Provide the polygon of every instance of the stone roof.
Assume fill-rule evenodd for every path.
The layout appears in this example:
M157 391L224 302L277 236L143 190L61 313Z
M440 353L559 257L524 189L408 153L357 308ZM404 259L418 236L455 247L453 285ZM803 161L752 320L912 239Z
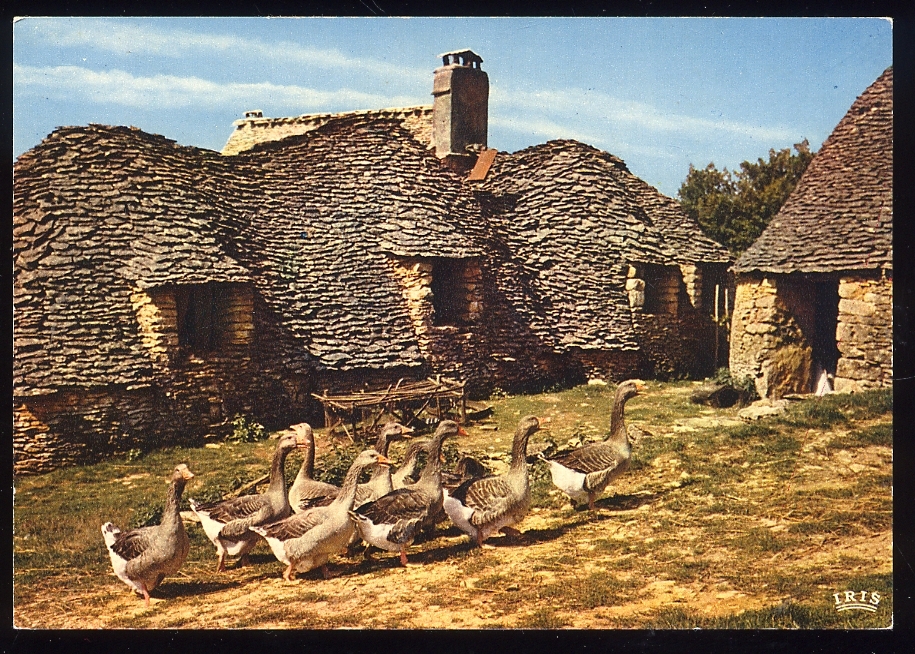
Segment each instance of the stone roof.
M171 284L242 282L253 284L259 317L271 324L271 343L289 370L413 367L424 363L391 257L481 257L494 267L496 284L512 315L558 353L567 349L636 349L625 283L627 265L636 262L666 264L715 260L722 255L699 238L669 201L632 175L619 158L574 141L555 141L511 154L499 153L483 183L467 182L442 164L399 118L360 114L336 117L303 134L262 142L233 157L190 147L131 128L98 126L60 128L16 161L14 174L14 386L19 396L49 392L59 387L149 383L153 374L130 299L133 290Z
M687 214L676 200L660 193L657 189L624 168L622 176L655 229L659 231L670 258L680 264L715 263L730 263L732 258L727 249L704 234L696 221Z
M234 155L250 149L259 143L281 140L289 136L300 135L316 129L330 122L340 119L351 122L358 121L369 122L379 119L389 119L397 121L412 134L414 138L428 147L432 148L432 105L411 107L332 113L306 114L293 117L265 118L261 116L249 117L234 122L235 128L222 151L223 155Z
M249 273L219 246L213 222L218 214L211 194L210 163L219 155L177 145L163 137L150 135L131 128L90 127L57 129L38 146L20 156L14 165L14 382L17 393L28 393L53 386L143 383L150 373L150 361L144 352L130 298L131 290L179 280L189 283L248 281Z
M516 289L504 288L503 292L540 338L559 351L573 347L596 348L636 348L625 287L627 253L638 253L638 260L668 261L657 234L646 226L643 214L612 169L622 164L621 160L574 141L553 141L511 154L498 152L484 182L474 185L500 199L501 211L493 215L508 250L517 258L525 276L531 279L530 297L519 297Z
M795 189L762 234L737 261L734 267L736 272L760 271L778 273L803 272L812 273L892 268L893 113L893 74L891 66L859 97L814 157Z
M240 202L231 241L252 273L256 285L284 324L323 366L340 370L415 365L423 363L400 287L386 255L463 258L482 255L482 250L467 238L461 226L480 212L478 206L455 175L441 166L433 154L417 142L396 120L336 121L304 135L260 145L247 153L226 159L237 177L254 192L237 192Z
M385 252L409 256L477 257L482 251L467 240L455 223L480 210L459 180L394 120L359 126L337 121L307 134L260 146L235 158L189 147L130 128L96 126L59 129L16 161L14 172L14 384L18 395L41 393L57 387L147 383L152 372L129 297L133 289L172 283L252 282L299 355L288 364L295 369L309 362L332 368L411 366L422 362L406 307Z

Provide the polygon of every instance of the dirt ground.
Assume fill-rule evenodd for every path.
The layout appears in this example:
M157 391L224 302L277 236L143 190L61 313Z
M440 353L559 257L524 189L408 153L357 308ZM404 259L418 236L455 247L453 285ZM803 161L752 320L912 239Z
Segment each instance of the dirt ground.
M366 561L360 553L334 559L329 580L314 570L290 584L281 578L282 568L262 542L254 551L251 565L215 574L215 554L196 524L188 523L193 548L204 550L157 590L148 609L107 569L61 571L48 579L55 592L41 593L19 586L15 608L15 625L27 628L396 628L400 629L547 628L593 629L677 626L671 615L700 621L776 609L792 603L828 615L834 593L892 571L892 525L836 527L825 512L845 503L850 511L863 510L877 500L858 493L834 493L819 515L795 498L860 483L862 477L892 475L892 448L876 446L829 450L835 430L798 430L801 447L788 472L778 472L779 453L767 461L743 462L745 448L705 448L705 455L690 454L703 448L695 436L740 424L733 413L705 410L694 416L661 421L629 420L630 425L648 432L640 446L643 464L620 478L601 499L595 512L573 508L550 490L553 506L535 506L519 526L521 537L494 536L483 550L470 547L468 538L445 522L430 541L415 544L408 552L409 566L401 568L396 554L383 552ZM465 447L508 451L510 435L502 432L497 443L492 432L476 428ZM714 471L732 468L741 474L717 485ZM488 462L498 473L505 463L494 458ZM686 393L688 386L656 393ZM877 498L885 511L888 498ZM320 443L319 461L327 445Z

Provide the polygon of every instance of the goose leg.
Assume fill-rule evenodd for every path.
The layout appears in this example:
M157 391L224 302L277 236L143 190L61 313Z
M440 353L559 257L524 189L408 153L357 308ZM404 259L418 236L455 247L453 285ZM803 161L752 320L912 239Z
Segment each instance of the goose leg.
M513 527L507 526L501 529L502 533L512 538L517 538L521 536L521 532Z
M327 566L327 564L323 564L321 568L322 575L325 580L330 579L332 576Z
M401 545L400 550L400 562L403 567L407 567L406 547L405 545Z
M588 502L589 510L595 510L595 494L593 493L589 493L588 496Z
M283 573L283 577L287 582L291 582L295 580L295 566L294 562L290 562L286 569L285 569Z
M146 585L141 582L141 589L144 600L145 607L149 608L150 604L150 597Z
M478 547L483 548L483 545L482 530L477 530L476 536L476 540Z
M226 568L225 567L225 562L226 554L224 551L219 553L216 571L218 573L224 572Z
M249 564L249 558L247 553L244 553L239 559L236 564L235 569L240 568L245 566Z

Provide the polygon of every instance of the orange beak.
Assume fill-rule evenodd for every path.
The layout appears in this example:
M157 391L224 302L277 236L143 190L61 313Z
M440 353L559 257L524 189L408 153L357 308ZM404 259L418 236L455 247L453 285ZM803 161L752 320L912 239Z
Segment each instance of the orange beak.
M393 465L393 461L392 461L386 457L379 455L377 462L378 464L390 466Z
M464 429L463 427L459 426L458 431L458 435L468 436L468 434Z

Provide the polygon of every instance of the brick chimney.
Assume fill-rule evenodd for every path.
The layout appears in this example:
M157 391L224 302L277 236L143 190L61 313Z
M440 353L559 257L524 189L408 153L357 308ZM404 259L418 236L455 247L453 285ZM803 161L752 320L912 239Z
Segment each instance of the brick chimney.
M472 166L478 152L487 145L489 83L487 73L481 70L482 58L470 50L461 50L442 54L443 65L434 71L433 97L433 140L438 158L451 160L461 166Z

